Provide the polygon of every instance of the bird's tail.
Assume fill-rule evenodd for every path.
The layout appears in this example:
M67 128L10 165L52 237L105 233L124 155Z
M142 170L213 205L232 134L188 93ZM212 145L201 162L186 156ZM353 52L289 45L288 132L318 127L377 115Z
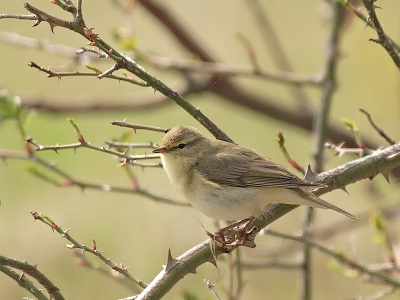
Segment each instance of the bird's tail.
M308 206L312 207L323 208L331 210L339 213L353 219L358 220L358 218L350 213L318 197L311 193L300 188L294 190L300 194L301 194L302 198L309 202L311 202ZM312 202L313 205L311 205Z

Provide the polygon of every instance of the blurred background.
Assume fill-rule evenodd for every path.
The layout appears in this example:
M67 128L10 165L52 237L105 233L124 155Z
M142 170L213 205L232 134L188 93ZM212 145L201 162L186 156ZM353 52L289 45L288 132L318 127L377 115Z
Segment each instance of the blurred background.
M9 159L0 164L0 254L34 264L58 286L67 299L113 299L127 297L135 293L101 273L79 265L73 251L62 246L66 241L40 222L34 222L29 209L46 214L65 229L71 228L70 234L80 242L90 246L92 237L96 239L98 249L117 263L123 263L135 277L150 283L166 262L169 247L174 258L207 238L203 230L216 231L214 222L191 208L160 204L141 196L54 186L23 171L33 162ZM53 34L46 22L31 28L34 21L0 20L1 39L0 44L0 87L21 98L23 104L31 104L38 100L59 105L133 104L130 109L50 111L38 108L27 130L29 136L44 145L77 143L74 131L66 118L73 118L87 141L104 146L104 141L119 137L128 130L110 125L110 121L126 119L130 122L169 128L181 124L195 126L211 137L199 123L172 101L161 101L161 105L146 105L161 95L151 89L113 80L90 77L47 78L45 74L28 67L29 60L52 70L88 70L68 56L4 40L11 34L67 46L76 51L88 41L71 31L56 26ZM346 132L340 118L345 117L355 121L362 137L378 146L387 144L372 128L359 108L367 110L381 128L396 141L400 139L399 80L398 69L381 46L368 41L377 35L361 21L352 15L346 15L347 24L340 35L340 58L337 68L337 89L334 95L329 124ZM245 36L252 47L259 66L264 70L278 70L276 62L264 40L248 1L195 1L171 0L151 2L164 7L217 62L238 65L251 66L248 49L240 36ZM131 53L124 43L129 43L146 70L174 89L181 91L187 82L179 71L161 68L142 57L147 55L163 57L171 60L198 59L178 42L139 2L123 1L83 1L85 24L121 52ZM366 265L385 262L383 246L372 242L375 235L364 212L399 204L399 188L395 178L389 186L381 175L372 181L364 180L348 187L349 195L340 190L324 195L324 199L356 215L365 216L357 223L332 212L317 210L314 229L317 241L334 249L339 249ZM285 135L289 151L301 165L306 166L312 161L313 137L311 132L278 120L217 95L211 89L228 75L217 76L202 93L185 95L187 99L213 121L237 143L257 150L261 154L289 168L276 142L276 132L280 128ZM324 69L332 12L331 5L324 1L291 1L266 0L262 5L293 69L302 74L320 74ZM78 149L75 153L71 150L37 153L44 159L54 161L58 167L79 180L130 188L132 183L112 156L86 149ZM345 278L327 268L331 258L313 250L313 299L345 299L370 296L382 290L382 286L369 283L364 278ZM299 294L299 274L297 270L265 269L244 271L243 299L297 299ZM210 299L214 298L202 281L209 278L222 299L226 299L226 291L229 284L229 272L226 255L218 264L219 270L210 264L199 267L197 276L190 273L164 299ZM267 99L269 104L301 114L301 105L291 92L290 85L275 82L261 77L237 76L230 79L232 83ZM243 261L296 260L301 245L267 236L257 236L257 249L242 249ZM166 174L159 168L132 168L139 185L150 193L185 202L183 196L169 184ZM399 2L380 0L378 14L387 34L396 41L400 41ZM0 150L23 150L23 142L13 121L5 121L0 124ZM303 208L299 208L272 224L273 229L292 234L300 233ZM20 299L30 295L6 275L0 275L0 299ZM321 88L308 84L301 89L308 98L308 104L315 112L321 97ZM27 14L22 1L3 1L0 5L0 13ZM70 15L48 1L31 1L30 3L61 18L70 19ZM131 137L133 142L160 142L164 134L140 130ZM325 169L332 168L355 158L350 153L336 158L331 151L327 151ZM395 246L399 249L400 221L391 218L388 226ZM112 66L112 60L96 60L88 62L104 71ZM324 236L324 230L334 228L344 223L346 227ZM104 263L89 254L84 254L90 261L102 267ZM142 154L151 150L138 149L134 153ZM396 299L393 294L384 299Z

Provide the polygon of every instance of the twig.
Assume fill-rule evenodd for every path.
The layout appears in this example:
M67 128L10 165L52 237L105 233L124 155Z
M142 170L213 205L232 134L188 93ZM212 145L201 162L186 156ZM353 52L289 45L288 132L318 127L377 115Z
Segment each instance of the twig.
M334 149L335 151L334 155L336 156L336 155L340 157L344 154L347 153L352 153L356 154L360 157L364 154L365 150L361 148L343 148L344 142L340 143L339 145L335 145L335 144L329 142L325 142L324 145L325 148L330 149Z
M294 160L290 153L288 151L285 144L285 139L283 134L281 130L278 130L277 135L277 140L280 148L289 164L295 169L305 175L306 173L305 169L300 165L298 164L296 160Z
M146 288L147 284L140 280L135 278L128 272L127 268L118 266L114 263L108 258L103 255L97 248L96 242L92 239L92 247L89 247L83 244L76 241L69 233L69 229L63 230L51 219L47 215L40 214L34 211L31 211L31 214L35 220L39 220L50 227L54 231L58 232L61 236L73 244L71 245L64 245L70 249L80 249L84 252L88 252L92 254L101 260L115 271L123 275L128 279L142 288Z
M320 103L316 116L314 132L313 169L318 173L323 171L324 159L324 142L326 138L326 134L328 127L328 123L333 95L336 88L336 67L338 62L339 50L339 33L341 26L344 13L344 9L337 2L331 2L334 10L334 15L327 43L327 51L325 68L326 72L323 81ZM308 300L312 298L312 282L311 265L312 254L310 245L304 244L302 256L303 260L303 265L301 269L302 282L301 291L301 299ZM311 208L306 208L302 222L302 237L307 238L312 236L313 223L314 217L314 210Z
M388 295L390 295L397 291L399 289L394 287L389 287L391 288L381 291L380 291L375 294L371 296L366 298L365 300L377 300L382 298Z
M215 293L214 287L211 283L210 280L208 280L204 279L204 283L210 291L212 295L213 295L216 300L221 300L221 299L216 292Z
M376 125L371 116L367 111L361 108L360 107L360 111L367 116L368 119L370 123L373 127L379 134L381 136L390 144L393 145L395 144L395 141L388 136L381 128Z
M392 59L396 66L400 69L400 57L397 49L393 46L391 42L387 37L379 21L375 11L375 6L376 8L375 2L377 1L369 0L362 0L362 1L368 12L368 16L372 23L374 28L378 35L378 39L371 39L369 40L379 44L385 49Z
M105 141L105 145L106 144L111 148L127 148L131 151L132 151L136 148L150 148L150 149L154 148L154 143L151 142L147 143L133 143L129 142L111 141Z
M127 277L121 275L113 270L109 270L109 269L99 265L95 264L88 260L88 259L84 254L83 252L74 252L74 254L78 260L77 263L80 266L86 267L86 268L94 270L110 278L110 277L114 280L121 284L131 291L135 293L140 293L140 288L136 285L132 285L130 281L128 281Z
M121 68L119 64L115 63L112 67L98 75L97 77L100 79L104 78L105 77L109 77L107 76L112 75L113 72L120 69ZM150 86L146 83L145 82L146 86Z
M136 133L136 130L140 129L153 131L166 133L169 130L164 128L154 126L138 124L135 124L129 123L125 121L112 121L111 124L114 125L121 127L123 127L132 128Z
M51 78L52 77L57 77L59 80L63 77L76 77L83 76L96 77L101 79L105 77L110 79L114 79L120 81L124 81L136 85L144 87L148 87L150 85L144 82L140 82L132 78L126 77L118 76L111 74L116 68L112 68L108 70L103 73L95 67L89 67L96 72L81 72L77 71L71 72L55 72L40 66L34 62L32 60L28 65L41 71L47 74L47 77Z
M192 116L213 134L216 138L227 141L233 142L224 132L197 108L188 102L177 92L166 85L158 79L145 71L145 69L129 57L121 54L115 49L111 47L108 43L100 38L99 35L88 29L83 20L83 19L76 18L71 22L54 17L42 11L28 3L25 3L24 7L37 16L37 21L34 26L38 25L43 21L49 22L52 32L55 26L60 26L74 31L80 34L90 41L94 45L95 45L102 51L109 54L111 58L121 66L153 87L153 88L174 101ZM74 16L74 8L69 10ZM60 1L56 1L58 5Z
M0 159L6 160L7 159L19 159L30 160L58 175L67 180L63 182L58 182L54 179L45 176L35 169L30 169L30 173L32 173L38 177L59 187L65 187L76 186L83 190L86 189L91 189L110 192L110 191L114 192L132 194L140 195L157 202L178 206L189 207L191 204L176 201L155 195L150 193L136 185L134 188L127 188L111 186L107 184L97 184L81 181L74 178L53 164L33 154L34 153L29 154L25 152L17 151L0 150Z
M322 74L301 74L301 73L255 69L251 66L222 63L205 62L193 60L179 59L174 59L152 55L146 55L145 61L155 67L172 70L176 70L184 72L203 73L212 73L213 75L230 76L238 77L243 76L259 77L268 80L284 84L309 85L321 85ZM15 33L0 32L0 39L14 45L44 50L46 52L58 54L71 58L75 60L79 60L86 63L94 59L86 56L81 60L81 55L87 52L95 54L100 58L108 58L108 54L99 50L82 46L80 50L75 50L74 48L44 40L36 39L19 35ZM202 90L206 91L209 85Z
M370 216L371 212L369 210L357 214L357 217L362 221L356 222L352 220L348 219L338 221L316 228L313 232L313 238L320 241L323 240L327 240L341 233L350 228L353 230L368 225L368 220ZM281 256L293 254L296 248L292 242L288 241L283 245L277 246L271 249L267 254L272 257L277 255ZM388 220L393 220L399 217L400 213L400 201L399 204L387 206L387 207L380 208L380 211L384 217Z
M20 274L18 274L11 268L4 266L0 263L0 272L1 272L11 278L18 283L18 285L25 289L29 292L39 300L49 300L49 298L44 295L41 290L34 285L32 281L31 281L27 278L26 277L24 273ZM28 299L31 300L33 299Z
M228 76L232 76L236 77L241 76L251 76L258 77L284 84L305 85L314 85L318 86L322 83L320 74L304 74L292 72L265 70L260 68L256 69L252 66L239 65L223 63L198 61L191 60L175 59L153 56L147 56L146 60L151 64L160 68L171 69L187 72L207 73L211 73L214 75L219 75L224 77Z
M5 19L9 18L12 19L29 20L37 20L37 16L35 15L30 15L12 14L0 14L0 19Z
M304 238L303 236L295 236L282 233L278 232L268 229L265 233L275 237L279 237L285 239L296 241L318 250L323 253L328 255L342 263L367 275L381 282L400 289L400 282L394 278L378 272L370 270L369 268L354 261L348 258L341 252L336 252L329 249L315 242L308 238Z
M37 267L28 263L9 258L4 256L0 256L0 266L6 266L21 270L23 273L19 277L17 281L22 286L29 291L32 287L32 294L39 299L41 299L40 295L44 295L34 287L34 285L29 280L25 278L25 273L32 277L36 279L47 291L50 295L51 299L60 300L65 300L61 293L58 287L54 284L41 272L37 268ZM15 279L15 275L8 273L8 275ZM44 299L48 299L45 296ZM1 270L4 271L4 269Z
M246 261L242 261L242 267L246 269L254 270L263 269L269 269L273 268L273 269L294 270L298 270L303 266L303 262L301 261L282 261L273 259L273 260L254 262Z
M363 21L366 25L374 29L374 25L370 19L370 18L364 15L359 8L355 8L348 0L337 0L335 1L341 4L348 10L354 14ZM385 37L392 45L396 50L396 51L400 51L400 45L397 43L384 33ZM371 3L373 3L372 0Z
M39 152L52 150L58 153L59 150L65 150L72 149L76 153L77 148L85 148L117 156L125 159L127 163L131 163L134 165L136 160L140 160L155 159L159 158L159 155L155 154L131 155L129 155L123 152L117 151L112 150L108 148L95 145L89 142L84 141L76 143L68 144L46 145L42 145L35 141L30 137L26 138L26 142L35 146L35 151Z

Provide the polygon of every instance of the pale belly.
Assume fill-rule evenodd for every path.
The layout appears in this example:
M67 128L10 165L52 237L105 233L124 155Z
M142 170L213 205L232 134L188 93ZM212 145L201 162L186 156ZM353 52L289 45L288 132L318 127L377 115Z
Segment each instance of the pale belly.
M261 215L271 203L281 203L303 205L311 205L308 201L300 196L292 190L281 188L262 188L220 187L211 184L205 188L203 184L202 188L193 188L186 190L182 190L184 194L194 208L211 218L219 220L231 220L231 221L244 219L252 216L257 217Z
M259 188L219 186L220 185L208 181L199 173L192 173L187 169L178 167L170 161L168 156L162 154L161 158L165 169L172 184L179 188L194 208L211 218L219 220L230 220L232 221L244 219L250 217L257 217L261 215L271 203L281 203L302 205L315 206L310 202L300 196L292 190L281 188Z

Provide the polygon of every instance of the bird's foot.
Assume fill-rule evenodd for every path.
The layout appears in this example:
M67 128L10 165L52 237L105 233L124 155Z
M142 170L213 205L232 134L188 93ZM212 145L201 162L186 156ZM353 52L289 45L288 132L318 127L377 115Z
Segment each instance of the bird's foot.
M248 230L255 219L254 217L250 217L232 224L219 230L214 234L206 232L209 237L214 241L221 243L224 246L232 247L233 246L243 246L252 248L256 247L253 234L257 227L253 227L249 230Z

